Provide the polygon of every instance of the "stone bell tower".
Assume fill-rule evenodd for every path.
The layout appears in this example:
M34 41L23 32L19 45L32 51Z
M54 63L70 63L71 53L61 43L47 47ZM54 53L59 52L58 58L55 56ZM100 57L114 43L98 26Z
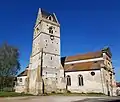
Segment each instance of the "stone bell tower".
M32 49L32 53L30 59L29 69L28 74L29 83L28 87L29 93L35 94L48 93L55 92L59 92L65 89L64 75L64 71L62 67L61 68L60 53L60 25L54 13L50 13L45 11L41 9L39 9L39 10L36 22L34 29L33 40Z

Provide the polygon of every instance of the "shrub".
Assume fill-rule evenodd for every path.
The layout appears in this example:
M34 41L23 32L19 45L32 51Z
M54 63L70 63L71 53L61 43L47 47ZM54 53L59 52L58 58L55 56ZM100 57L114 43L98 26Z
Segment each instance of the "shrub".
M67 90L67 93L71 93L71 91Z
M55 93L55 91L52 91L52 93Z

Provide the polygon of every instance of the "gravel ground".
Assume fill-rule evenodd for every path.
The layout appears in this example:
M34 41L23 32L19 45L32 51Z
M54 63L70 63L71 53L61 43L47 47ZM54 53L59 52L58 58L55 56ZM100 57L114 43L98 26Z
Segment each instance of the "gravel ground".
M95 97L81 96L30 96L32 97L28 96L30 97L20 97L6 98L0 98L0 102L115 102L114 100L119 99L118 97ZM116 101L116 102L120 102L120 100L118 101Z

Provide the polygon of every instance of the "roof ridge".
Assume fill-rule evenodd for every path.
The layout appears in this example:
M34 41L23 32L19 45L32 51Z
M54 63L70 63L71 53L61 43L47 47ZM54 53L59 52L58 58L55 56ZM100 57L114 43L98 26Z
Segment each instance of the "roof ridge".
M82 53L73 55L67 56L69 57L82 55L90 54L95 53L102 52L101 49L100 51L90 52Z

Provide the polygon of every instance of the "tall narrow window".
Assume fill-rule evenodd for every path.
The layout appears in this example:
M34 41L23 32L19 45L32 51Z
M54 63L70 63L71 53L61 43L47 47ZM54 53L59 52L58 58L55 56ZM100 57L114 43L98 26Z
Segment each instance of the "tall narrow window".
M78 75L78 78L79 86L83 86L84 85L83 80L83 76L82 75Z
M67 85L70 86L71 86L71 78L68 74L67 76Z
M19 81L22 82L22 78L20 78Z
M50 15L49 20L51 20L51 16Z
M52 61L52 56L51 59Z

